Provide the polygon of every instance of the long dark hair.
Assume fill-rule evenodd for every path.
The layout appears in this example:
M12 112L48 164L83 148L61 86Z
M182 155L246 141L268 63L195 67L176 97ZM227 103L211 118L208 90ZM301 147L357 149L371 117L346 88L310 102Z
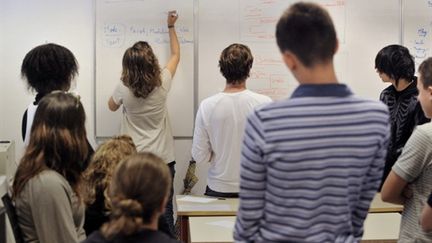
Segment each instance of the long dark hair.
M158 60L154 54L152 49L148 43L143 41L139 41L131 47L127 49L123 57L122 64L123 67L121 79L125 86L127 86L133 93L136 97L141 98L145 98L157 87L161 86L161 72Z
M79 192L81 173L81 167L88 153L88 145L86 141L85 118L85 113L82 105L78 97L71 94L59 91L55 91L42 99L39 104L35 116L31 131L29 144L26 149L23 157L18 167L13 184L13 197L17 197L23 189L29 180L43 171L49 169L56 171L66 179L79 198L80 196Z

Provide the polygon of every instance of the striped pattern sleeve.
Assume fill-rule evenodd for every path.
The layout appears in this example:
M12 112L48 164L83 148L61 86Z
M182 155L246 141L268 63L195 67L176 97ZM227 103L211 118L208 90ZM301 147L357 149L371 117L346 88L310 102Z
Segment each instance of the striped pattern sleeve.
M354 237L360 241L363 234L363 224L369 210L370 204L378 189L380 185L388 146L390 134L390 126L387 124L386 129L380 144L379 145L378 150L362 184L359 201L355 211L353 214L352 225L353 223L353 233Z
M266 168L263 153L263 148L265 144L261 122L256 111L249 116L246 126L242 148L241 160L240 197L240 207L238 211L234 235L236 242L252 242L256 240L260 226L260 219L262 219L264 214L266 183Z

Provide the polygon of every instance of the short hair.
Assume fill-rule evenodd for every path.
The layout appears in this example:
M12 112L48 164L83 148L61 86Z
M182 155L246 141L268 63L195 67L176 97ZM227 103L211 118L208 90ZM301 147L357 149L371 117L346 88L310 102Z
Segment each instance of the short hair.
M425 88L432 86L432 57L429 57L421 63L418 69L423 86Z
M229 84L236 84L244 82L249 76L250 70L252 67L253 62L253 58L252 54L250 50L246 45L240 44L235 43L225 48L222 52L220 56L219 65L221 74L223 75Z
M29 90L34 90L38 93L47 94L55 90L60 90L67 91L70 87L71 82L76 75L78 75L78 64L76 58L70 50L60 45L51 43L38 46L34 48L29 52L26 55L23 60L21 68L21 76L27 80Z
M60 91L55 91L43 97L38 105L35 115L31 131L29 144L26 148L23 156L16 172L13 187L13 196L17 197L23 190L28 181L43 171L49 169L53 170L62 175L68 182L79 198L81 195L80 190L82 166L88 154L89 149L86 136L85 123L85 112L78 96L68 93Z
M290 51L307 67L312 67L316 64L325 63L331 61L335 53L337 46L337 40L335 28L328 12L317 4L300 2L293 5L285 11L277 23L276 32L276 37L277 43L281 52Z
M143 224L150 223L155 214L163 205L164 200L168 197L172 183L171 174L169 168L163 160L154 154L147 152L143 152L128 157L119 164L114 173L110 187L110 195L112 206L111 221L102 227L102 233L108 240L119 234L126 235L131 235L142 229Z
M375 67L378 72L387 74L390 78L395 80L397 86L400 79L405 79L411 81L415 79L415 65L414 58L406 47L399 45L388 45L379 51L375 59Z
M143 41L139 41L125 51L122 62L122 72L121 79L124 85L131 90L135 97L140 98L145 98L157 87L161 86L161 72L158 60L153 51L151 47L147 42Z

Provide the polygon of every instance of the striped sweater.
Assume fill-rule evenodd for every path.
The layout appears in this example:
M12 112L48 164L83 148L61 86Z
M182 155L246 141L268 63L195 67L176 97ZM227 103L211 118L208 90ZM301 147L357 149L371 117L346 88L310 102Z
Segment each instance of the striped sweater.
M361 239L363 232L363 223L368 211L369 206L380 184L389 137L388 112L386 106L380 102L366 100L353 96L347 86L340 84L328 84L326 85L302 85L297 88L290 99L272 103L257 110L248 118L242 149L240 191L240 205L234 235L236 242L356 242Z

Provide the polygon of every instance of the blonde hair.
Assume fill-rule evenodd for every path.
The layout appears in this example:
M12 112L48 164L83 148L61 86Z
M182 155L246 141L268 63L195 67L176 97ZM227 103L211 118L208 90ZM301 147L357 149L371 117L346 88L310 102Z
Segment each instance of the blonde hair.
M129 88L137 98L145 98L157 87L161 86L161 72L157 57L154 54L152 49L148 43L143 41L139 41L131 47L127 49L123 57L122 64L123 68L122 72L121 79L125 86Z
M129 157L120 163L116 169L110 187L110 195L112 204L111 221L103 225L101 230L102 234L105 238L110 239L119 234L128 235L134 234L143 228L144 224L150 223L158 210L164 207L164 203L170 190L171 184L171 175L168 166L164 163L162 159L151 153L139 153Z
M136 148L131 137L125 135L113 137L99 146L92 158L92 160L89 166L83 174L84 186L84 196L86 204L89 205L95 201L96 197L96 192L99 188L103 192L105 199L105 208L110 210L111 206L108 194L108 190L114 170L121 160L128 156L137 153Z

